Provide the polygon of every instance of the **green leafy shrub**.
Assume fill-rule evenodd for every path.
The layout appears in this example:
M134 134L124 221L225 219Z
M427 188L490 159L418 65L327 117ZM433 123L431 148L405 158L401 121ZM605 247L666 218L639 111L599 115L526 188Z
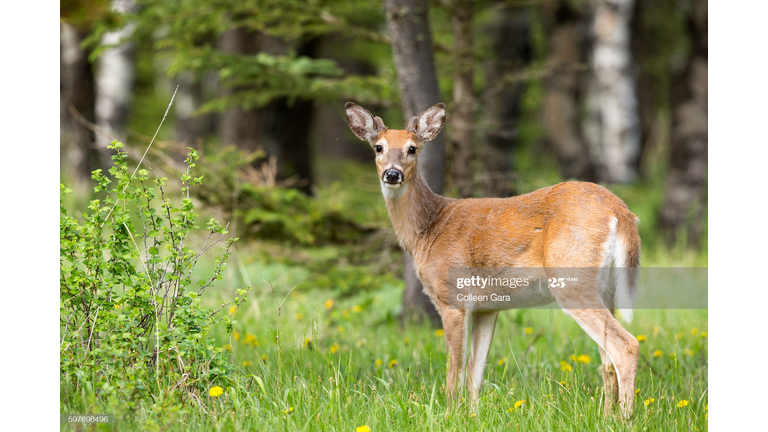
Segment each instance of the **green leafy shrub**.
M183 410L190 405L204 405L212 386L228 387L233 381L235 371L227 353L215 345L208 332L218 321L225 320L228 332L232 327L231 318L219 312L228 305L239 306L250 289L238 290L237 297L217 310L203 306L200 301L207 288L221 277L227 263L230 247L237 239L227 239L225 252L215 259L216 265L214 272L198 282L193 282L192 272L200 256L225 237L227 230L212 218L206 225L207 237L199 251L190 247L190 235L196 227L198 216L189 197L189 188L201 184L202 178L191 176L198 154L192 149L187 158L187 170L181 175L183 200L176 205L164 196L165 178L150 180L148 170L139 170L133 176L128 169L121 143L113 142L111 148L116 150L110 178L97 169L91 177L96 181L95 192L104 198L92 200L82 221L68 215L62 204L60 222L60 371L63 400L80 395L117 408L120 413L135 408L144 402L167 409ZM70 191L61 185L61 200Z

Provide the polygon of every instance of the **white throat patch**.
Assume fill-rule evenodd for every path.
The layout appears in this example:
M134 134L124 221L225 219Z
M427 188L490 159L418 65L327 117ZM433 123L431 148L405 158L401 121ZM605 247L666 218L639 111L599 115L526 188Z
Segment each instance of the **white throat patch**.
M381 187L383 196L387 199L394 199L398 198L404 194L408 186L408 182L403 182L397 186L391 185L385 182L380 179Z

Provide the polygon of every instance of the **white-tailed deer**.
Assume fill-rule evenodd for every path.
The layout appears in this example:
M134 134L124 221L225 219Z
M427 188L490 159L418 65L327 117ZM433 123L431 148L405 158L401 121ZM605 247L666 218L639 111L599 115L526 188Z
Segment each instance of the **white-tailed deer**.
M631 321L640 256L640 240L636 226L637 218L618 197L599 185L583 182L565 182L516 197L501 199L448 199L432 192L419 172L417 161L421 147L440 133L446 119L445 104L438 103L410 120L405 130L388 130L380 118L349 101L345 106L348 125L357 137L370 143L374 150L377 170L390 219L401 246L412 254L417 275L441 316L449 359L447 386L450 401L455 395L457 377L461 386L465 381L465 368L469 369L466 380L473 406L477 400L485 365L499 310L469 310L449 307L449 269L454 268L583 268L600 269L599 277L586 277L538 298L529 298L513 307L528 307L554 301L585 330L599 346L605 390L605 413L609 413L613 404L619 403L622 413L628 417L633 410L639 343L613 316L615 298L625 320ZM465 360L470 322L473 323L468 365ZM630 271L608 273L611 266Z

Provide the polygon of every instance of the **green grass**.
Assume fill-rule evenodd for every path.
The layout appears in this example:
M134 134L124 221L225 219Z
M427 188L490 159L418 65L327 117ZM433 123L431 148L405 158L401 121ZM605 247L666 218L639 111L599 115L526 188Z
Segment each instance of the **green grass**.
M477 413L473 417L465 401L448 410L445 392L446 355L444 339L432 327L398 321L402 291L400 259L390 245L329 245L310 248L256 242L237 245L223 281L206 293L210 307L232 298L235 290L251 284L256 291L234 314L234 332L227 335L223 323L214 328L213 337L240 370L237 382L218 397L178 392L153 395L155 404L139 403L133 412L118 411L84 380L78 389L61 388L61 413L115 413L118 423L93 427L62 426L62 430L306 430L351 431L365 424L372 430L626 430L628 424L617 416L603 416L603 390L597 345L567 316L558 309L516 310L501 312L487 365ZM634 430L706 430L708 394L708 310L636 310L634 322L624 327L635 336L644 335L636 384L638 391L632 425ZM702 251L663 247L655 235L654 213L663 196L652 183L614 190L642 220L643 266L707 266L706 242ZM335 167L323 165L342 176L321 183L322 199L339 199L355 212L356 221L388 229L385 210L374 178L366 174L373 166ZM202 260L196 270L201 277L212 272L214 263ZM359 256L362 246L373 251L366 265ZM277 306L294 286L299 286L285 299L278 319ZM589 356L589 362L574 361L571 356ZM280 346L274 341L279 320ZM276 295L267 286L266 279L275 287ZM163 388L171 388L177 383L164 383ZM221 384L210 381L208 388ZM538 185L533 181L524 189ZM169 410L169 406L186 408Z
M235 312L235 332L228 336L221 325L213 331L216 339L243 373L236 386L225 388L223 396L198 395L208 412L193 407L184 415L142 405L133 414L117 413L116 430L352 430L364 424L375 430L617 430L626 428L618 416L603 416L603 394L597 347L573 320L557 309L504 311L500 316L476 416L472 417L466 402L448 411L445 393L446 356L444 340L433 328L414 324L403 326L397 321L402 286L394 284L340 300L326 290L295 290L284 302L279 319L281 348L274 342L278 320L276 302L281 302L291 287L307 273L278 264L251 263L244 269L252 280L271 279L277 293L273 293L260 282L252 299ZM708 376L707 310L637 310L634 323L625 327L634 335L646 335L647 341L642 342L633 425L636 430L706 430ZM110 413L110 407L85 388L76 393L63 388L61 413ZM213 306L243 284L234 262L227 286L218 287L210 301ZM571 356L588 355L589 363L573 361ZM682 399L690 402L685 408L676 406ZM562 360L572 369L563 371ZM646 407L644 400L656 399ZM516 401L526 401L515 409Z

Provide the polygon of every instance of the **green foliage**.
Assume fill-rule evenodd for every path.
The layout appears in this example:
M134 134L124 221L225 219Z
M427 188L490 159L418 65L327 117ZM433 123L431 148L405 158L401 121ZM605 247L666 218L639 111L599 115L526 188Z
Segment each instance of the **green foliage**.
M197 196L206 204L220 207L234 214L243 236L308 245L323 243L348 243L360 238L371 230L355 222L350 210L343 201L313 198L296 189L288 187L286 182L281 183L273 177L274 172L263 159L263 151L247 154L230 146L205 155L205 163L201 165L201 170L212 186L203 186L197 189ZM258 170L252 166L260 162L267 164Z
M192 149L186 161L188 169L181 175L183 200L177 204L166 198L163 189L166 179L162 178L150 181L147 170L138 170L134 175L129 172L121 143L113 141L111 148L117 151L109 178L99 170L93 172L94 192L103 197L91 201L82 221L68 215L63 206L64 195L71 191L61 186L60 245L60 358L62 398L66 400L81 393L122 411L129 411L146 402L171 410L184 408L184 401L200 400L212 385L227 386L232 383L234 369L226 353L216 346L210 335L212 326L223 319L231 330L231 318L218 316L225 303L215 310L201 303L205 290L222 277L229 257L229 248L237 239L228 239L223 254L215 258L215 269L196 283L191 275L199 258L228 233L214 218L205 225L208 235L200 251L196 252L189 246L198 216L188 195L190 187L201 185L201 177L193 177L197 152ZM237 296L228 303L238 307L250 289L237 291Z
M215 72L222 86L238 90L229 95L221 95L203 105L198 112L222 111L232 107L247 109L261 107L278 98L287 98L289 103L297 98L310 99L327 99L350 98L364 102L393 103L398 97L393 73L386 76L348 74L333 60L315 55L301 55L296 53L309 41L323 34L367 40L379 45L388 39L374 29L383 23L383 11L378 3L370 1L350 3L331 1L279 1L271 0L221 1L191 0L180 2L143 0L137 12L125 19L133 19L137 26L133 39L151 39L158 54L167 61L166 71L172 77L183 71L192 71L197 78L208 72ZM218 43L224 32L238 30L250 33L252 44L258 44L255 36L279 38L284 46L276 50L260 49L252 45L246 48L255 54L226 52ZM98 26L92 40L96 40L112 26L104 24ZM359 50L351 56L365 57L368 53ZM336 58L349 58L350 52L344 52Z

